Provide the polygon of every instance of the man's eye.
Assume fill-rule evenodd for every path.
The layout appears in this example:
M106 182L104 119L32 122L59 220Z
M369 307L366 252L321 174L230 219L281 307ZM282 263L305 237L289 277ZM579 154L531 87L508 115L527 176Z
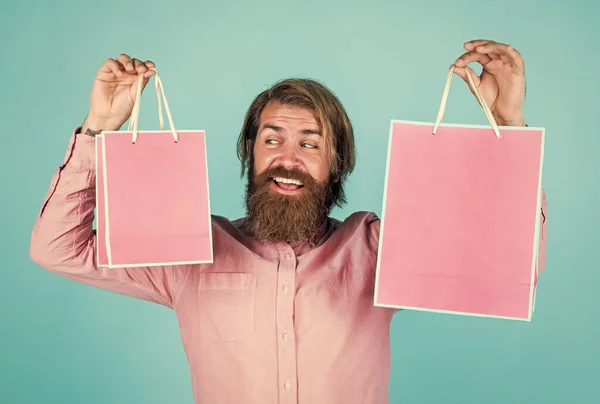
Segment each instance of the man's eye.
M278 143L277 140L272 139L268 139L267 141L266 139L266 144L272 145Z
M316 149L317 147L318 146L308 143L303 143L302 146L303 147L310 149Z

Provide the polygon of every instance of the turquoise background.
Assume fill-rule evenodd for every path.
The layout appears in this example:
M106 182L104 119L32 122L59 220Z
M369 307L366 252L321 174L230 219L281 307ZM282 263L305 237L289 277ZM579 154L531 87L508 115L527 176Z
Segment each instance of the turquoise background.
M2 259L0 305L0 404L37 403L193 403L189 372L174 313L163 307L84 286L49 273L32 263L28 254L30 231L53 174L62 160L72 130L82 122L89 106L89 93L95 72L105 59L123 53L157 62L178 129L207 129L212 211L233 218L243 215L244 180L240 179L235 144L245 110L256 94L282 77L311 77L323 81L340 96L356 126L358 166L348 185L349 205L333 214L341 219L354 210L381 211L389 119L435 120L448 66L463 52L463 41L485 37L514 45L525 57L528 85L525 116L529 125L546 127L547 139L543 182L549 199L548 271L540 278L536 311L532 323L403 311L393 319L390 403L597 403L600 371L600 304L597 297L600 280L597 264L600 188L597 177L600 170L598 120L600 3L592 1L553 2L543 1L292 1L211 2L201 1L59 1L2 2L0 9L0 105L1 122L0 255ZM454 78L444 122L486 124L485 116L460 78ZM141 129L157 129L156 100L152 91L146 92L142 104Z

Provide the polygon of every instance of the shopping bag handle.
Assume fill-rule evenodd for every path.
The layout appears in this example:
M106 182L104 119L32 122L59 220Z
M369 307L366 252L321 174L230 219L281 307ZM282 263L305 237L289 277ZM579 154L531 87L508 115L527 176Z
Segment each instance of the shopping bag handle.
M475 84L471 75L470 71L473 71L467 66L465 66L465 72L470 86L473 90L478 101L482 107L497 137L500 139L501 135L497 124L489 107L485 101L479 89ZM434 135L441 122L445 109L451 82L455 66L454 64L450 66L441 103L435 124L433 130Z
M172 116L164 90L161 78L155 68L149 68L155 72L155 84L158 102L158 106L160 130L164 130L164 121L161 100L163 101L169 122L170 128L175 141L178 142L178 134L175 128ZM142 89L143 79L144 75L140 75L138 80L136 97L131 117L129 121L128 130L133 132L132 137L132 143L136 142L138 135L138 124Z

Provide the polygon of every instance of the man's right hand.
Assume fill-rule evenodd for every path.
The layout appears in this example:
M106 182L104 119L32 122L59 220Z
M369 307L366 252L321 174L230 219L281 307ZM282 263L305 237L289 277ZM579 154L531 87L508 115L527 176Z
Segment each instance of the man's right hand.
M136 96L139 76L143 74L142 91L155 71L150 69L155 68L155 64L150 61L142 62L125 54L121 54L116 60L111 58L105 61L96 74L92 88L88 115L82 126L82 134L89 128L96 131L101 130L118 130L129 118L132 112Z

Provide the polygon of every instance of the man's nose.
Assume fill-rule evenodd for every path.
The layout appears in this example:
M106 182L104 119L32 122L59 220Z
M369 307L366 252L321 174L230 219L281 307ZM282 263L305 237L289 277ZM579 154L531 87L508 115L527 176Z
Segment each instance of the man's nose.
M281 153L280 160L281 165L285 168L289 170L293 169L299 166L301 162L298 154L298 150L296 149L295 145L289 144L284 147Z

